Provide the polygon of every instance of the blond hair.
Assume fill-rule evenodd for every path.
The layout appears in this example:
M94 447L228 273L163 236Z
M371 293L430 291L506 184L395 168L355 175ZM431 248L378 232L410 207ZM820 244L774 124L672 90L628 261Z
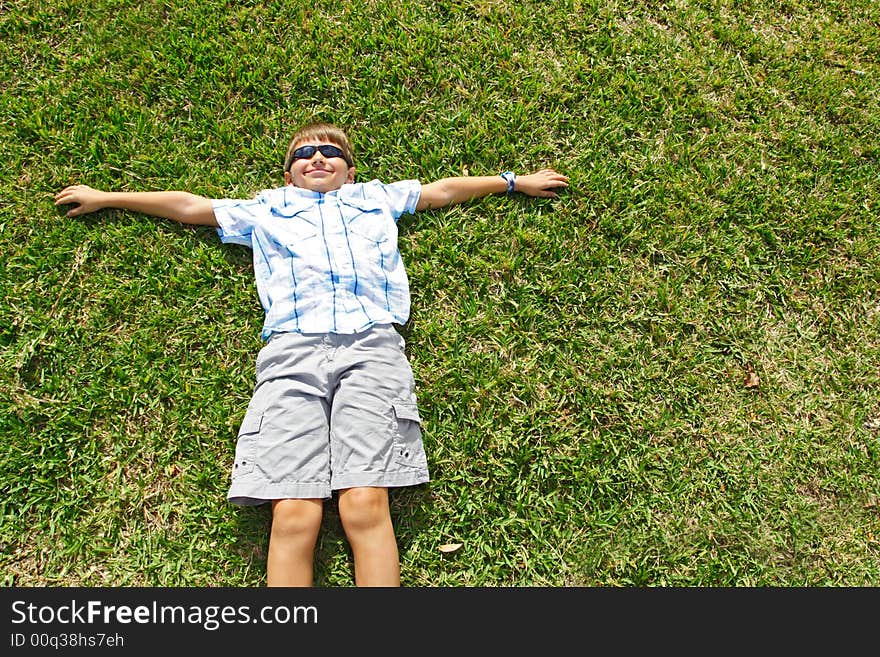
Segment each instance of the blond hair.
M329 142L337 145L342 149L349 166L354 166L353 150L349 139L343 130L334 125L326 123L312 123L301 128L295 133L290 142L287 151L284 164L284 171L289 171L293 161L293 152L298 144L313 141L321 143Z

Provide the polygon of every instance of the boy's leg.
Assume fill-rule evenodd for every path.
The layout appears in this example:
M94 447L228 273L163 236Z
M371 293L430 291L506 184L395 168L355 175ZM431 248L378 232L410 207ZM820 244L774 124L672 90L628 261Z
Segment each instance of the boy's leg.
M356 487L340 490L338 504L341 521L353 551L355 566L355 585L360 586L400 586L399 555L390 512L387 488L371 487Z
M272 521L267 562L267 586L312 586L314 567L314 550L322 519L323 499L285 499L272 501Z

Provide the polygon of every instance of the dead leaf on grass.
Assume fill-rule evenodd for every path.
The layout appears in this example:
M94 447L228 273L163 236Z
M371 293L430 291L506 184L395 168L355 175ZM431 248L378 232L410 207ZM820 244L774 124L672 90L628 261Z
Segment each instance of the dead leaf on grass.
M450 543L444 544L439 546L439 551L446 553L451 553L456 551L460 549L463 545L462 543Z
M746 369L746 375L743 383L744 387L748 389L753 388L759 387L760 383L760 379L757 374L754 368L751 364L747 364Z

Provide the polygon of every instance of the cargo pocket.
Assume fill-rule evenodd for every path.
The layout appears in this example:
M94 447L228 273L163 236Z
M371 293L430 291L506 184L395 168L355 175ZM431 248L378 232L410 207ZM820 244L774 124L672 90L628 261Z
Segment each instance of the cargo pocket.
M245 416L239 431L232 474L232 478L237 479L250 473L254 470L256 449L263 417L257 414Z
M415 469L427 469L427 461L421 437L421 420L415 403L399 401L392 404L393 416L393 429L394 459L402 466Z

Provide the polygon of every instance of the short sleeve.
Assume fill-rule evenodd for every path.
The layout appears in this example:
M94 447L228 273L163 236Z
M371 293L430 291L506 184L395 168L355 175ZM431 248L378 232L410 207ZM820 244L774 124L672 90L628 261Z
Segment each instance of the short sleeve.
M252 232L257 219L264 213L265 207L261 200L260 195L253 200L216 199L212 201L214 214L218 224L217 232L222 242L227 243L234 243L246 246L252 247Z
M366 198L370 197L383 203L390 209L395 221L404 213L414 214L421 192L421 183L417 180L405 180L387 184L376 180L361 185Z

